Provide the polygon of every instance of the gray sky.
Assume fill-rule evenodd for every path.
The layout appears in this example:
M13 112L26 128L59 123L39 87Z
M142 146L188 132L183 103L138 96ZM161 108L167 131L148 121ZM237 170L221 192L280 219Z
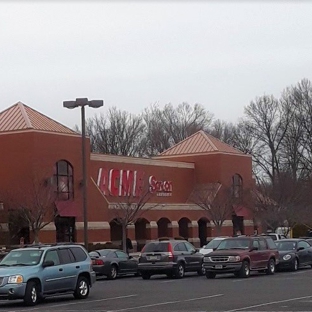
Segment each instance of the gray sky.
M182 102L200 103L218 119L236 122L243 114L244 107L257 96L272 94L279 96L282 90L304 78L312 79L312 2L304 1L172 1L43 1L0 1L0 8L0 87L1 93L0 112L19 100L56 120L70 127L80 123L80 113L79 109L69 110L62 107L62 101L82 97L105 100L105 107L100 109L87 109L87 118L112 106L137 114L154 102L161 107L170 102L175 106Z

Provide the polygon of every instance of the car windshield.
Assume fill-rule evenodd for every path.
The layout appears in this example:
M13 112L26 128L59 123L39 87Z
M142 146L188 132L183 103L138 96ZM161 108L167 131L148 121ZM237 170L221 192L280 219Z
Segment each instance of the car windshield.
M28 266L37 265L40 261L43 251L41 250L30 250L24 249L26 250L15 250L11 251L8 255L4 257L0 263L0 266Z
M217 250L236 249L248 249L250 244L250 239L236 238L234 239L228 239L222 240L217 248Z
M278 241L276 242L277 248L280 251L285 251L296 250L296 242L286 241Z
M205 249L214 249L218 247L222 240L218 239L214 239L210 241L204 248Z

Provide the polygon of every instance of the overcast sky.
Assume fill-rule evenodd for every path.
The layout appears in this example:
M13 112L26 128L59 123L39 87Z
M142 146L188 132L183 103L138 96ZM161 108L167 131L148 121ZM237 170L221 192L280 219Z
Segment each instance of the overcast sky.
M106 107L95 110L87 108L87 118L112 106L137 114L154 102L161 107L170 102L175 106L183 102L200 103L218 119L235 122L243 115L244 108L255 98L264 94L273 94L278 97L284 88L296 83L303 78L312 79L312 2L303 1L149 1L0 1L0 97L0 111L20 101L70 127L80 123L80 111L64 109L61 102L81 97L104 100Z

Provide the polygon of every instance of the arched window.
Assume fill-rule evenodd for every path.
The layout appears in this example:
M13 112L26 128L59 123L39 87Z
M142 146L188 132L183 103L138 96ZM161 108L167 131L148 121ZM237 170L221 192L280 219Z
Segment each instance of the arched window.
M233 197L239 199L243 198L242 197L243 191L243 182L242 178L239 174L235 174L232 178L232 183Z
M73 199L74 195L73 188L73 168L70 163L64 160L60 160L55 164L54 169L54 179L56 187L55 191L56 191L58 199L59 200L66 200Z

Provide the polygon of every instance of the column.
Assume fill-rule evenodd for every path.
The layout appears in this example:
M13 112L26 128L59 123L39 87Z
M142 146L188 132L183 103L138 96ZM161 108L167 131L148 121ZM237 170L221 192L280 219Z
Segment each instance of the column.
M188 240L195 246L198 247L200 247L200 240L198 236L198 222L196 221L191 221L188 226L189 226L189 234L190 236Z
M171 224L168 224L168 227L171 227L172 231L172 237L174 238L179 236L179 226L178 221L172 221Z
M158 238L158 226L156 221L150 221L150 223L145 225L147 226L146 227L150 229L150 234L151 240L154 240Z

